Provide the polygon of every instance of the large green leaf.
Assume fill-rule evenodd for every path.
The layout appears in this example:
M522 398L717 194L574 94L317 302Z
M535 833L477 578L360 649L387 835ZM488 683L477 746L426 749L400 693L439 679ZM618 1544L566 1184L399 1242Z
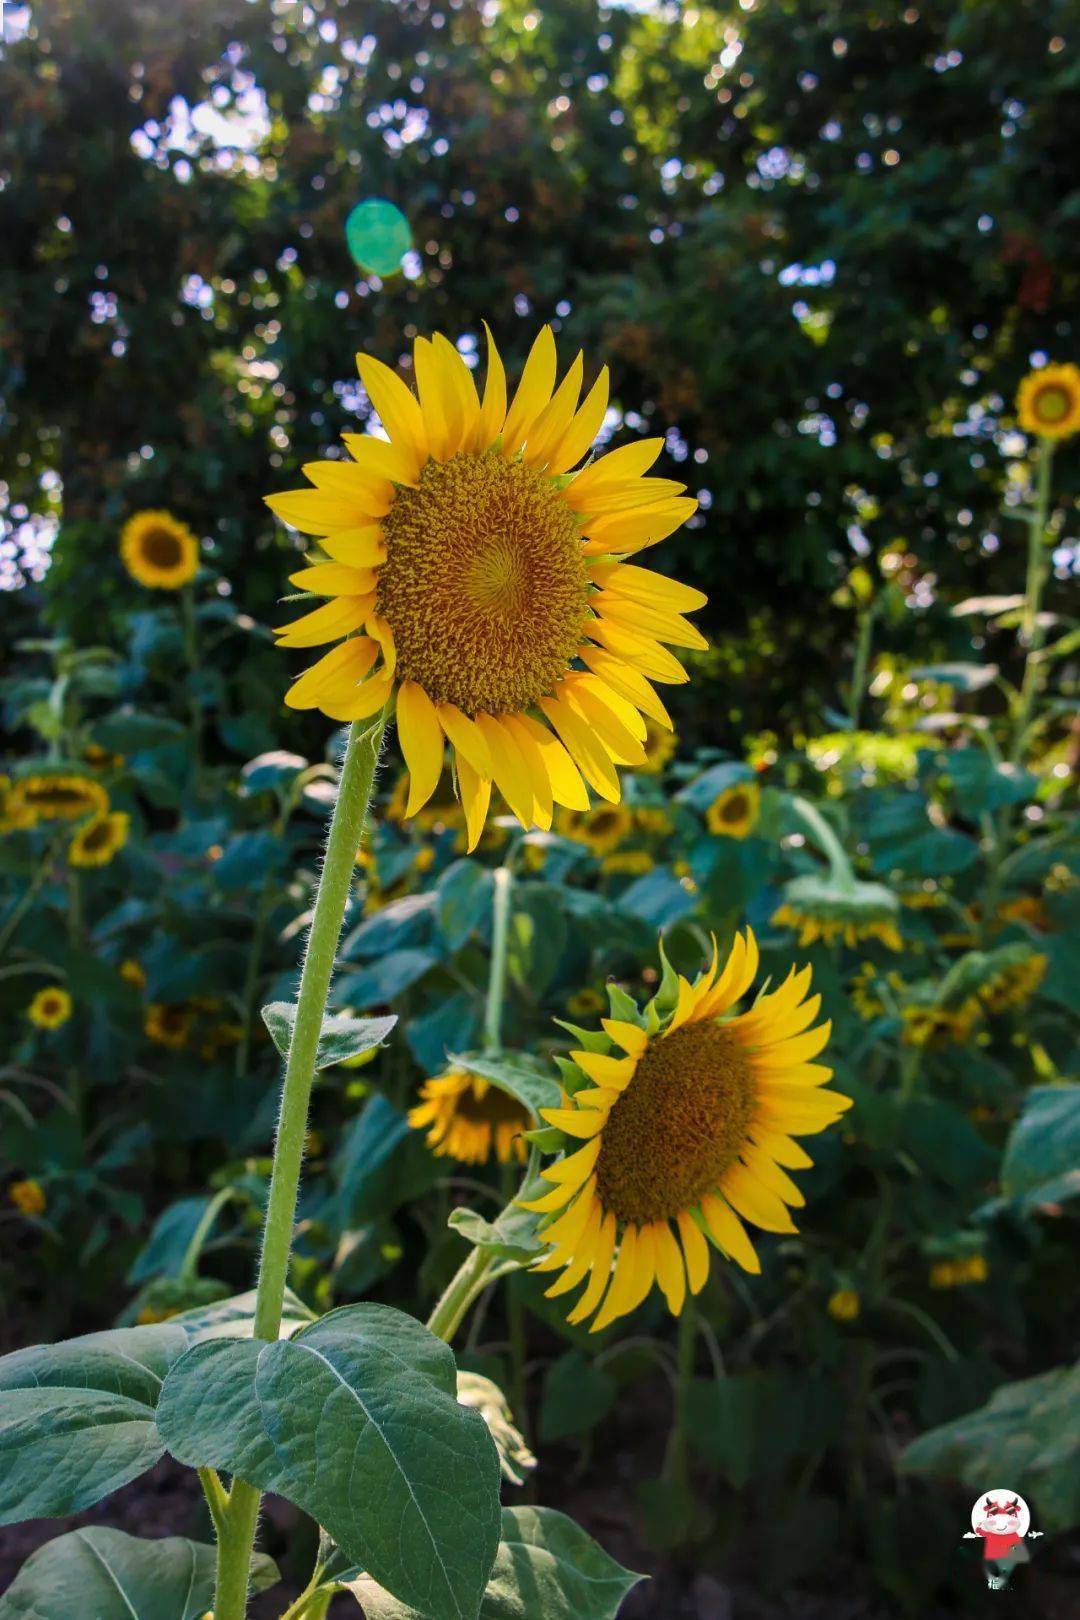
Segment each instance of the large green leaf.
M273 1344L225 1340L198 1345L173 1367L158 1405L158 1426L171 1453L190 1466L214 1465L293 1501L325 1527L339 1547L390 1591L434 1620L474 1620L498 1543L498 1456L482 1416L457 1404L455 1359L448 1347L405 1314L380 1305L356 1305L336 1310L288 1339Z
M539 1108L558 1107L561 1100L561 1087L549 1069L527 1053L514 1051L504 1051L493 1055L476 1052L451 1056L449 1060L453 1067L465 1070L489 1080L524 1104L539 1121Z
M364 1019L346 1015L325 1015L322 1023L315 1066L316 1070L321 1070L362 1054L382 1044L397 1022L396 1014ZM262 1007L262 1017L280 1054L287 1059L296 1017L295 1003L275 1002Z
M29 1347L0 1359L0 1524L66 1514L86 1508L153 1466L165 1450L155 1425L154 1409L166 1373L188 1347L186 1334L172 1323L95 1333L58 1344Z
M189 1346L211 1340L252 1336L256 1299L255 1290L245 1293L188 1310L174 1317L168 1325L184 1329ZM286 1338L316 1319L313 1313L290 1289L286 1289L279 1337Z
M973 1491L985 1490L988 1480L1001 1479L1030 1499L1044 1528L1062 1531L1080 1523L1080 1364L1000 1387L985 1406L920 1436L903 1453L900 1466L908 1472L957 1476Z
M626 1594L644 1577L619 1565L578 1525L561 1513L549 1508L527 1506L504 1509L498 1554L480 1607L480 1620L614 1620ZM346 1584L362 1605L367 1620L424 1620L424 1615L388 1594L367 1573Z
M145 1541L112 1529L92 1525L52 1540L32 1555L0 1601L0 1620L201 1620L214 1599L215 1547L176 1537ZM274 1585L279 1577L272 1560L260 1554L252 1559L252 1588L258 1592Z

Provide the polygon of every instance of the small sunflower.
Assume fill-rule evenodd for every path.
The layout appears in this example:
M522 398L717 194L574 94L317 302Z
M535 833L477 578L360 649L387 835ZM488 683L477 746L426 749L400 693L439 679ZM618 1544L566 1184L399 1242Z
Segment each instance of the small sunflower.
M570 840L584 844L599 858L617 847L630 833L634 824L632 811L622 803L600 805L584 811L564 811L557 819L557 831Z
M79 819L88 816L100 816L108 811L109 797L105 787L93 777L73 772L55 772L29 775L16 781L11 791L11 797L16 807L33 815L38 821Z
M1048 364L1028 374L1020 384L1017 400L1020 427L1026 432L1051 440L1063 440L1080 432L1080 369L1070 364Z
M155 1043L174 1050L182 1049L189 1041L195 1014L194 1009L185 1003L173 1004L151 1003L146 1009L143 1026L145 1035Z
M637 1022L618 1017L602 1021L606 1042L621 1054L597 1050L597 1038L570 1056L588 1082L558 1108L540 1110L543 1119L583 1145L541 1172L554 1188L522 1206L545 1215L539 1236L551 1249L537 1269L563 1269L548 1296L562 1295L590 1278L568 1320L576 1324L595 1314L590 1331L598 1331L637 1307L657 1281L673 1314L680 1313L687 1294L701 1290L709 1272L708 1240L745 1270L757 1273L761 1265L742 1221L776 1232L795 1231L788 1208L802 1206L804 1198L784 1168L806 1168L813 1162L792 1138L824 1131L851 1105L850 1099L826 1088L833 1071L814 1062L829 1038L830 1024L814 1025L821 997L809 997L811 970L793 971L775 991L761 994L747 1012L731 1016L756 975L759 954L752 932L737 936L722 972L715 949L711 967L692 985L681 976L671 982L674 1010L661 1017L654 999Z
M827 1303L827 1312L833 1320L844 1323L852 1322L859 1317L861 1310L861 1302L858 1292L849 1288L843 1288L835 1291L830 1297Z
M30 1217L43 1214L47 1206L46 1195L40 1183L33 1178L13 1181L8 1188L8 1198L12 1205L24 1216Z
M104 866L110 862L127 841L130 824L130 815L122 812L110 812L93 820L81 827L72 839L68 849L68 861L71 866L87 868Z
M600 868L605 874L633 876L643 875L654 869L656 863L652 855L646 850L617 851L603 857Z
M60 1027L70 1019L73 1008L73 1000L68 991L60 986L54 985L45 987L37 992L27 1008L27 1016L36 1027L45 1030L54 1030Z
M515 1098L482 1077L462 1070L451 1069L446 1074L426 1080L420 1089L421 1101L408 1112L408 1123L415 1129L427 1128L426 1143L436 1156L446 1156L467 1164L485 1164L494 1152L499 1163L524 1162L528 1152L522 1133L533 1125L527 1109Z
M199 568L199 547L195 536L187 526L166 510L143 510L134 514L123 527L120 540L120 554L129 574L140 584L151 589L178 590L193 580Z
M757 822L760 810L760 788L757 782L735 783L719 793L706 810L705 817L707 825L714 834L741 840L749 836Z
M419 398L387 366L366 355L356 357L361 380L388 437L345 435L350 459L309 463L304 469L313 487L272 496L267 503L287 524L317 538L321 554L290 582L325 601L279 632L283 647L334 646L294 682L285 701L344 722L373 717L394 695L401 748L410 776L409 817L424 806L439 783L448 742L473 849L487 817L493 782L522 826L550 828L554 804L587 811L586 783L610 803L620 799L619 766L645 762L646 717L672 724L651 682L682 682L687 674L668 646L703 649L707 643L683 614L704 604L704 595L627 560L676 530L697 508L680 483L644 477L664 445L660 438L630 444L581 467L607 412L608 380L605 368L579 407L584 365L579 354L558 387L555 337L545 326L534 343L509 406L503 365L491 337L483 398L459 352L445 337L417 338L411 362Z
M782 903L771 919L775 926L790 928L798 932L800 946L806 947L820 940L827 944L840 942L852 947L862 941L875 940L896 952L904 948L897 924L899 906L895 895L883 885L849 879L841 881L831 876L807 874L785 884Z
M25 803L21 795L8 776L0 774L0 835L18 831L29 830L37 824L38 817L35 811Z

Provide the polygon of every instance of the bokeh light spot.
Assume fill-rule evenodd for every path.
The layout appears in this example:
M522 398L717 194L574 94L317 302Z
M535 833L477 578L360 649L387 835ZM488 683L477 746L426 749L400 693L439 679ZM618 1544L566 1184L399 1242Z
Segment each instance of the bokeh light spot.
M408 220L396 206L384 199L368 198L357 204L346 219L346 240L351 257L362 271L384 277L400 271L403 257L412 247L412 233Z

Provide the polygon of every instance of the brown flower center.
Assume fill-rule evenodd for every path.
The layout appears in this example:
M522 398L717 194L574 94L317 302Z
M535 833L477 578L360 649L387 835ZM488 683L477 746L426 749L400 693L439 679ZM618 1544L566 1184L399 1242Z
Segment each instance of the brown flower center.
M153 566L162 570L174 570L183 562L183 549L177 536L164 528L152 528L143 535L140 543L144 559Z
M1055 424L1065 419L1070 407L1069 394L1057 384L1047 384L1036 393L1033 404L1034 414L1041 421L1051 424Z
M588 616L588 575L576 519L550 482L519 461L507 461L497 450L478 454L460 454L443 463L428 461L415 489L400 489L383 523L388 555L378 575L377 606L394 631L400 679L417 681L433 701L453 703L469 716L522 711L548 693L576 654Z
M476 1080L455 1099L454 1112L457 1117L476 1124L485 1124L493 1127L505 1123L515 1123L526 1129L530 1121L521 1102L491 1083L483 1091L483 1095L479 1095ZM481 1080L480 1089L484 1086Z
M651 1041L627 1088L613 1106L603 1132L596 1174L601 1206L623 1222L639 1224L672 1218L712 1190L744 1144L753 1102L752 1076L745 1052L731 1030L710 1021L685 1026L668 1037Z

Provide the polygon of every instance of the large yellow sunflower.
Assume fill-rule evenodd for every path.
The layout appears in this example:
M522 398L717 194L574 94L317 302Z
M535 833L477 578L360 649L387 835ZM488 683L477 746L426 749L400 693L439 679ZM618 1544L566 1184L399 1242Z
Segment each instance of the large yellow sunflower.
M177 590L189 583L196 575L199 565L199 547L195 536L187 526L166 510L144 510L136 513L125 523L120 540L121 557L130 575L140 584L150 589Z
M708 1240L748 1272L761 1268L743 1221L773 1232L794 1232L789 1209L805 1202L786 1170L809 1167L811 1160L792 1138L821 1132L839 1118L851 1100L826 1088L833 1071L814 1061L829 1040L830 1024L814 1025L821 997L808 997L811 970L792 971L778 989L761 995L745 1013L730 1016L756 975L759 954L753 934L738 935L722 972L715 949L712 965L693 985L679 975L674 1010L661 1019L653 999L638 1020L604 1019L606 1042L620 1051L576 1050L570 1056L587 1080L560 1108L540 1110L545 1121L585 1144L541 1172L554 1188L523 1206L547 1216L539 1235L551 1247L537 1269L563 1269L548 1295L561 1295L590 1278L568 1320L576 1324L595 1314L590 1331L598 1331L637 1307L657 1281L673 1314L704 1285L709 1269Z
M573 472L587 454L607 411L608 379L604 369L579 407L584 365L579 354L557 387L555 338L545 326L534 343L509 406L503 365L490 335L483 398L458 350L442 335L415 340L413 368L419 398L387 365L358 355L359 375L388 436L344 435L351 461L327 460L303 468L313 487L268 497L269 506L288 524L318 539L319 552L291 583L326 601L280 631L281 646L335 645L295 681L285 701L344 722L374 716L395 693L398 732L410 777L409 816L421 809L437 786L449 741L472 849L484 825L493 782L522 825L550 828L554 803L587 811L586 783L611 803L620 799L618 766L644 763L645 715L670 728L670 720L651 683L688 678L669 647L704 648L706 642L683 615L706 601L704 594L626 560L676 530L696 509L681 483L644 477L664 445L659 437L624 446Z
M1023 430L1047 439L1062 440L1080 432L1080 369L1071 364L1048 364L1030 373L1021 381L1017 398L1019 422Z
M408 1122L414 1129L427 1129L426 1142L436 1156L448 1156L466 1164L485 1164L494 1152L498 1162L505 1165L514 1160L523 1164L527 1154L523 1133L533 1122L527 1110L518 1100L481 1076L453 1068L441 1076L427 1079L421 1088L421 1101L409 1111Z

